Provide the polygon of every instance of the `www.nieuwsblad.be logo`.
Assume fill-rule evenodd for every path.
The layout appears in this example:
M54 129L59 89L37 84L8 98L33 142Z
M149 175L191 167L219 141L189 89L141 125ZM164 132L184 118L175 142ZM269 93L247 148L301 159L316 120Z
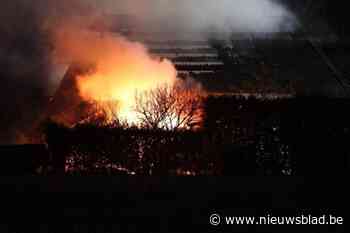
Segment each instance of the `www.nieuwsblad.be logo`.
M339 217L330 215L325 215L317 217L310 215L304 215L291 217L291 216L280 217L274 216L269 215L260 217L238 216L226 216L222 217L218 214L215 213L210 216L209 221L212 226L217 226L221 224L230 225L343 225L344 221L343 217Z

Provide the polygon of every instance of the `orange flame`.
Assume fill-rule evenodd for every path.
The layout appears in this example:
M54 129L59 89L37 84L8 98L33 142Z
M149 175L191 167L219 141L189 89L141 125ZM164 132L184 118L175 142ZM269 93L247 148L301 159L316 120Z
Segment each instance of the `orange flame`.
M140 93L162 85L172 85L176 82L177 73L175 68L171 62L167 60L161 60L150 55L145 47L141 44L136 42L132 42L120 36L110 36L101 37L97 34L75 31L72 33L66 30L61 35L60 52L66 53L74 60L96 64L96 70L91 74L77 77L77 84L80 96L87 101L101 102L106 101L114 101L119 103L114 107L118 108L118 119L131 124L138 124L137 115L135 111L135 96L136 92Z
M172 85L176 78L176 71L170 62L166 61L160 62L143 55L143 57L132 51L128 51L119 58L104 61L98 64L97 68L97 72L91 75L78 77L78 87L81 95L85 100L104 101L114 101L118 102L118 116L120 120L126 121L131 124L137 124L137 116L135 110L135 93L140 93L161 85Z
M92 113L94 117L105 116L105 121L117 120L128 123L130 125L142 126L142 119L140 119L140 112L137 112L137 100L136 96L141 93L146 93L160 87L175 87L177 83L181 83L177 77L177 72L173 64L168 60L151 56L148 51L142 44L130 41L125 38L118 35L113 36L109 33L102 36L96 33L74 29L72 31L66 28L57 35L57 49L58 57L67 59L71 62L94 64L94 71L82 74L76 78L77 89L81 98L85 101L97 104L101 111L98 110ZM182 119L174 113L169 114L177 119ZM195 100L196 95L191 98L186 98L189 100ZM178 114L185 114L183 108ZM195 103L190 101L189 103L193 104ZM184 91L183 94L188 93ZM189 109L190 112L194 110Z

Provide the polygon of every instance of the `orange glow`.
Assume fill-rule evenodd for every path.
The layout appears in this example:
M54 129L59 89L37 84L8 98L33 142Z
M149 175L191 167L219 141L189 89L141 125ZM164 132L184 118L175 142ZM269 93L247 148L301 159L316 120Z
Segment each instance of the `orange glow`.
M162 85L173 85L176 80L177 73L175 68L169 60L162 60L150 56L146 48L141 43L131 42L120 36L116 36L100 37L96 34L90 34L86 37L78 39L75 37L80 35L76 33L74 37L65 36L63 46L67 51L70 47L74 58L96 64L95 72L91 74L77 77L77 85L80 96L85 100L99 102L110 101L119 102L115 106L119 120L124 121L130 124L138 124L137 115L135 111L135 94L143 92ZM81 56L88 56L83 58Z
M161 125L166 124L168 129L172 129L171 122L175 122L188 117L185 109L194 112L194 111L186 106L195 107L194 103L200 98L196 95L198 88L191 89L196 91L191 98L186 97L190 91L185 91L185 86L191 82L181 82L177 77L177 72L173 64L168 60L152 56L148 52L148 51L142 44L130 41L123 37L118 35L106 34L102 35L88 31L85 31L74 28L65 28L58 32L56 36L57 57L71 62L75 62L83 64L92 64L91 71L75 77L78 94L84 101L95 104L96 109L91 108L89 116L86 120L98 118L106 123L115 120L128 123L130 125L143 126L144 121L140 118L140 112L137 111L137 96L161 87L174 87L179 83L183 83L184 87L180 95L174 98L173 93L167 97L170 101L176 102L179 106L171 105L174 112L166 113L166 122L161 122ZM177 102L180 97L185 99L181 105ZM157 99L152 104L159 104ZM182 109L177 109L180 105ZM195 116L197 118L197 110Z
M119 119L123 121L127 121L130 124L137 124L137 116L135 110L135 94L143 92L162 85L172 85L176 77L176 72L171 63L167 61L160 62L146 57L142 58L132 54L126 54L127 57L121 58L113 63L113 60L107 60L98 64L97 68L97 72L91 75L78 77L78 86L81 96L86 100L91 100L100 102L107 101L114 101L119 103L116 106Z

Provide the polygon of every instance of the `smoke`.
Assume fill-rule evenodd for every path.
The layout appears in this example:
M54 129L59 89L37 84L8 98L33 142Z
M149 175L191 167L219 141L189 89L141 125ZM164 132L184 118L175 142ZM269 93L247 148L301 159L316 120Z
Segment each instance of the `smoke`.
M67 57L74 62L87 65L92 64L90 71L85 74L80 74L76 77L74 77L78 93L82 100L101 103L110 102L118 103L114 106L118 114L118 118L129 123L135 123L137 120L135 109L135 95L154 88L160 86L166 85L171 86L175 83L177 74L176 70L170 61L154 57L149 54L147 48L140 43L136 42L132 42L121 36L107 34L102 36L98 33L76 28L66 27L57 33L56 40L57 57Z
M127 0L111 1L105 0L104 7L106 12L117 12L123 14L125 13L133 15L138 19L137 24L140 28L156 31L169 31L178 34L189 32L202 32L215 31L222 35L226 35L235 32L243 32L260 34L261 33L268 33L288 31L293 31L297 23L295 16L278 0L175 0L155 0L149 1Z
M36 0L35 2L24 0L2 1L0 9L1 20L0 25L0 79L1 83L0 90L0 104L1 108L0 121L0 143L28 142L25 135L30 131L42 112L49 95L50 85L50 77L53 66L52 56L53 46L51 39L51 32L54 28L54 25L62 20L74 20L74 17L80 13L87 13L85 6L78 1L56 1Z
M174 32L173 36L187 32L207 32L213 30L223 34L233 32L251 32L255 33L284 31L293 28L295 20L292 14L285 8L273 0L180 0L155 0L151 1L125 0L38 0L34 1L22 0L3 1L0 10L1 19L0 24L0 82L0 103L2 112L0 116L0 143L9 143L18 142L21 137L25 143L25 136L39 120L53 88L58 82L53 79L53 73L62 70L57 64L57 58L66 62L73 59L90 57L85 54L86 50L95 51L92 44L80 50L78 46L67 54L65 49L57 46L64 46L56 40L64 41L65 37L60 37L58 33L67 27L86 28L96 21L96 17L102 13L125 14L132 14L138 22L136 26L142 31L167 31Z

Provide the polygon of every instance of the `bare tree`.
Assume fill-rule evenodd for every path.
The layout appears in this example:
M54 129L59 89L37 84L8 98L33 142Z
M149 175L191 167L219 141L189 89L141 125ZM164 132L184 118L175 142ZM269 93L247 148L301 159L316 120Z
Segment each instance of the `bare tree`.
M139 119L143 127L155 129L173 130L182 129L193 129L200 126L203 116L203 92L197 83L187 80L185 81L178 81L172 86L166 85L157 87L149 91L140 93L136 93L135 97L136 107L135 109L139 116Z

